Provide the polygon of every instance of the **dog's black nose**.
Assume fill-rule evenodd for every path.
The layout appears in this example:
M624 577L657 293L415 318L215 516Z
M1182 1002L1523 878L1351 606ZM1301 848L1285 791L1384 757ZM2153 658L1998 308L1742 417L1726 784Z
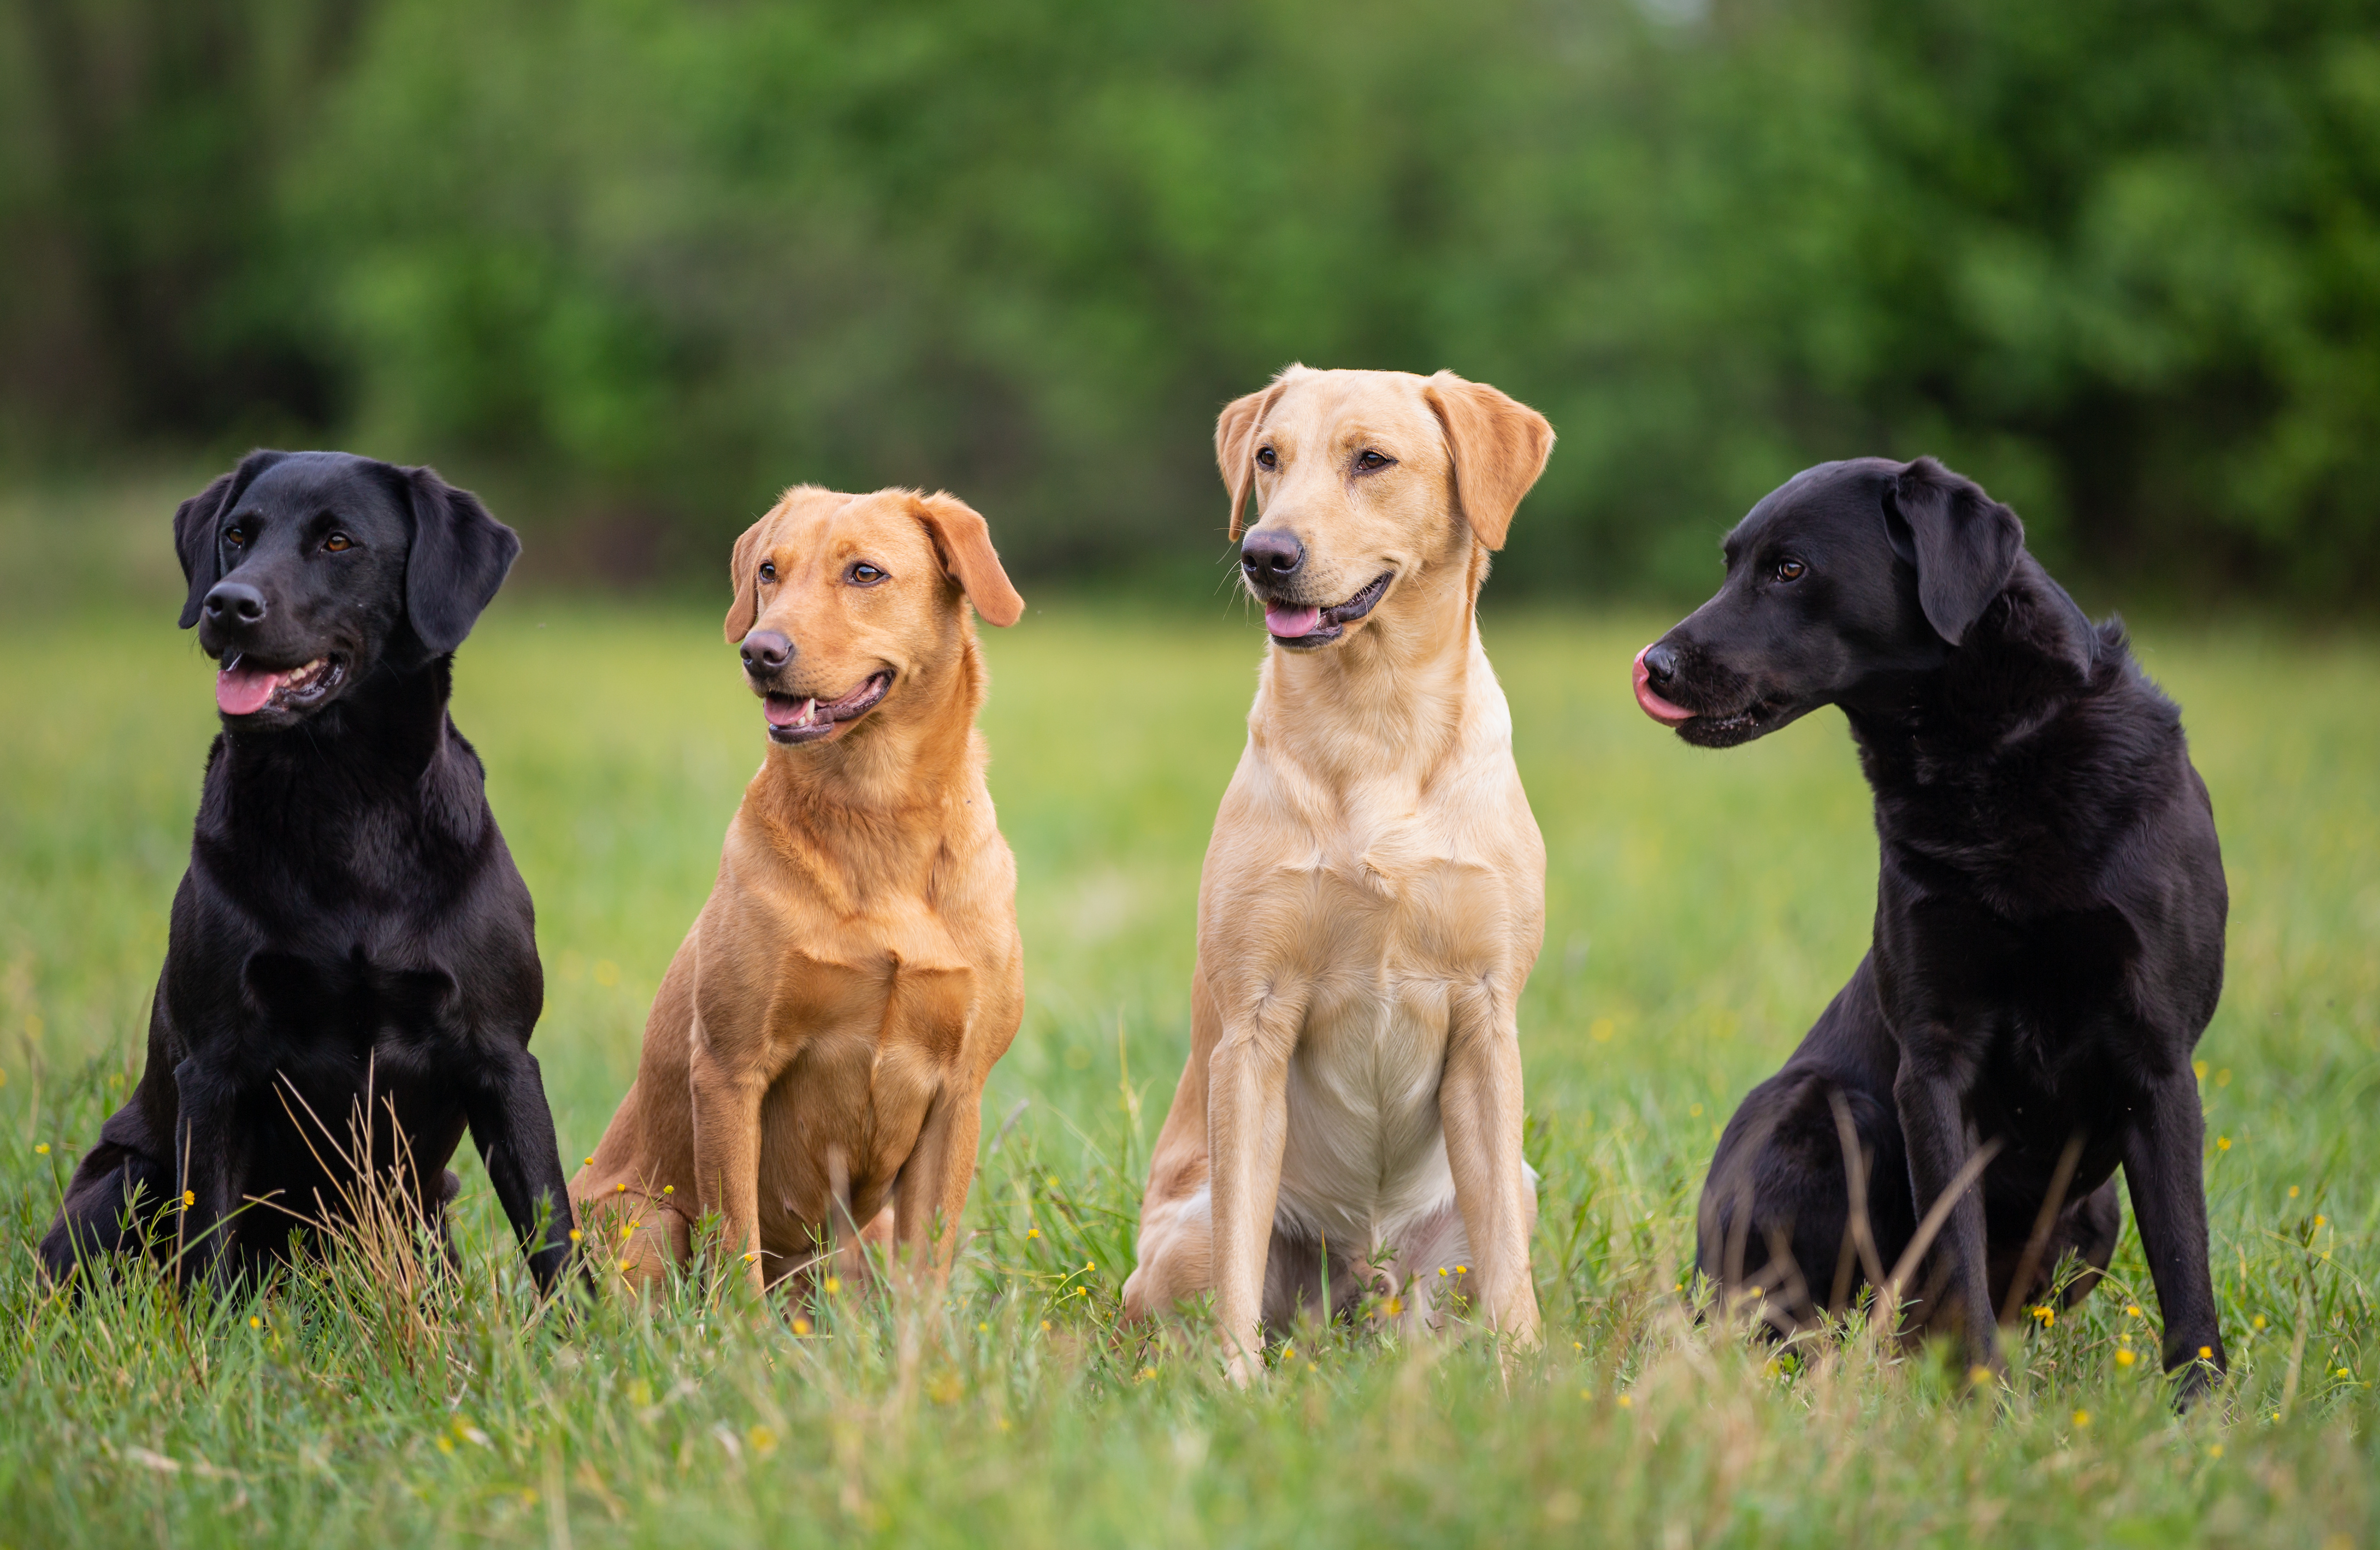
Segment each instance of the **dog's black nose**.
M208 591L202 606L209 620L218 624L252 625L262 620L267 612L266 598L257 587L244 583L227 580L218 583Z
M1301 566L1305 556L1302 542L1286 531L1260 529L1250 531L1243 540L1241 563L1251 580L1276 581L1286 579Z
M1658 643L1645 649L1642 659L1649 681L1656 685L1668 684L1673 678L1678 668L1674 652L1666 643Z
M739 651L747 673L759 674L771 673L784 667L794 654L794 647L787 636L776 631L755 631L746 636Z

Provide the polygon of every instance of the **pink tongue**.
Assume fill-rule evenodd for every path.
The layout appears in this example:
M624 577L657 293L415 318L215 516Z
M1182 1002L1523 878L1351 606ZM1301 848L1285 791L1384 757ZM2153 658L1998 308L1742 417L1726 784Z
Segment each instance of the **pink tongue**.
M815 700L803 699L798 700L788 697L771 696L764 703L764 715L770 725L780 727L791 727L799 721L806 708L815 705Z
M287 674L241 666L234 666L218 671L217 699L221 713L237 716L253 713L263 705Z
M1650 687L1648 671L1644 662L1645 653L1652 648L1649 645L1638 653L1633 667L1633 688L1640 708L1651 718L1666 725L1674 727L1694 719L1695 713L1667 700Z
M1313 632L1318 624L1320 610L1313 607L1296 608L1269 607L1265 613L1269 633L1277 637L1291 639L1298 638Z

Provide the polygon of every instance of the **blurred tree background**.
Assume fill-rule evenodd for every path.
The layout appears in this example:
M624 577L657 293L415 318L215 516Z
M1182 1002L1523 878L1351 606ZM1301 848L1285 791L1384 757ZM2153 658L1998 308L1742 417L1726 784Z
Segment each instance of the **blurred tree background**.
M488 488L551 570L711 578L733 534L785 482L945 484L980 505L1022 571L1105 577L1213 563L1225 551L1208 437L1214 409L1288 362L1462 370L1546 410L1562 442L1516 533L1500 587L1694 594L1717 576L1712 539L1762 491L1811 461L1933 451L2015 503L2054 567L2176 602L2241 594L2362 612L2380 546L2380 12L2367 0L1231 0L1135 6L1085 0L0 0L0 456L20 471L228 455L253 442L347 444Z

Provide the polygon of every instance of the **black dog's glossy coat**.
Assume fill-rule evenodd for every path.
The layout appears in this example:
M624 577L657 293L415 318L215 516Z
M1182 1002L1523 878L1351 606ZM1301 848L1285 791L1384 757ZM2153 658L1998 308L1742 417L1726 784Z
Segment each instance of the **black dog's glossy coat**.
M456 1181L444 1167L468 1127L540 1286L551 1287L568 1255L571 1213L538 1065L526 1047L543 1001L530 899L484 798L482 765L448 717L451 654L497 589L519 547L514 533L432 473L338 454L259 452L179 508L174 530L190 588L181 624L199 624L207 654L284 671L328 657L318 704L270 704L225 720L209 757L189 866L176 894L141 1082L78 1168L40 1255L60 1279L85 1255L136 1251L144 1240L220 1283L285 1250L298 1217L340 1217L356 1176L343 1156L368 1100L374 1167L405 1165L411 1196L440 1227Z
M2191 1056L2219 997L2228 897L2209 798L2188 757L2177 708L2141 674L2116 621L2095 627L2025 551L2016 515L1929 458L1904 466L1870 458L1811 468L1763 500L1728 539L1726 586L1645 654L1650 689L1692 718L1676 730L1704 746L1745 742L1828 702L1843 707L1873 791L1881 862L1873 949L1780 1072L1753 1091L1724 1132L1704 1195L1697 1265L1724 1286L1760 1285L1793 1314L1841 1296L1871 1275L1852 1238L1840 1105L1867 1156L1866 1206L1885 1271L1977 1145L2002 1147L1953 1210L1930 1256L1930 1316L1961 1328L1974 1359L1995 1358L1995 1311L2044 1293L2058 1255L2071 1250L2091 1266L2069 1290L2080 1297L2108 1261L2120 1222L2112 1177L2120 1164L2164 1314L2166 1367L2192 1363L2191 1390L2226 1366L2208 1270L2200 1102Z

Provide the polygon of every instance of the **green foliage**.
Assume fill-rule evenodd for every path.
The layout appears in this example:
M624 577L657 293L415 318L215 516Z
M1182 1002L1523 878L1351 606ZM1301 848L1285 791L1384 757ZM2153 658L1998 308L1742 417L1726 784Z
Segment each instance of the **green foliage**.
M2252 588L2354 607L2380 528L2380 26L2356 0L1608 0L1104 6L1075 0L668 4L668 0L11 0L0 38L0 418L22 449L115 433L337 438L516 491L518 512L568 532L578 569L694 569L783 483L950 485L990 511L1028 572L1165 567L1220 548L1210 416L1286 362L1463 370L1546 409L1563 442L1514 539L1517 578L1532 587L1690 592L1707 577L1710 538L1791 471L1831 456L1937 453L2019 504L2050 558L2172 594Z
M1624 664L1658 621L1491 612L1486 638L1515 708L1517 755L1550 852L1548 942L1523 1004L1532 1159L1546 1180L1535 1257L1548 1341L1503 1371L1485 1340L1398 1345L1359 1328L1298 1331L1255 1394L1231 1393L1202 1335L1116 1327L1146 1154L1184 1054L1198 858L1239 745L1261 636L1253 622L1058 605L990 637L991 783L1018 865L1029 1007L1017 1044L994 1072L965 1266L946 1302L843 1289L801 1317L689 1285L649 1314L609 1304L573 1319L535 1309L482 1173L464 1160L463 1272L407 1303L382 1293L369 1242L344 1243L252 1301L179 1300L141 1276L72 1307L44 1297L30 1265L62 1177L131 1078L213 717L200 660L161 606L0 631L0 1519L10 1540L195 1544L905 1543L1281 1544L1496 1543L2354 1544L2380 1532L2374 1288L2380 1276L2380 1161L2365 1140L2379 1076L2380 738L2367 711L2380 666L2370 642L2143 631L2143 660L2182 704L2223 831L2233 901L2226 998L2201 1047L2216 1288L2237 1366L2219 1399L2177 1420L2153 1372L2156 1302L2129 1228L2108 1284L2071 1314L2012 1338L2010 1389L1979 1399L1931 1358L1825 1338L1782 1353L1686 1316L1678 1288L1715 1130L1749 1085L1773 1070L1857 961L1873 905L1874 846L1864 790L1838 718L1825 715L1723 756L1683 749L1634 709ZM460 655L456 718L489 764L492 801L536 897L551 999L534 1045L574 1163L627 1086L649 997L713 878L722 829L762 748L757 714L711 615L591 607L508 592Z

